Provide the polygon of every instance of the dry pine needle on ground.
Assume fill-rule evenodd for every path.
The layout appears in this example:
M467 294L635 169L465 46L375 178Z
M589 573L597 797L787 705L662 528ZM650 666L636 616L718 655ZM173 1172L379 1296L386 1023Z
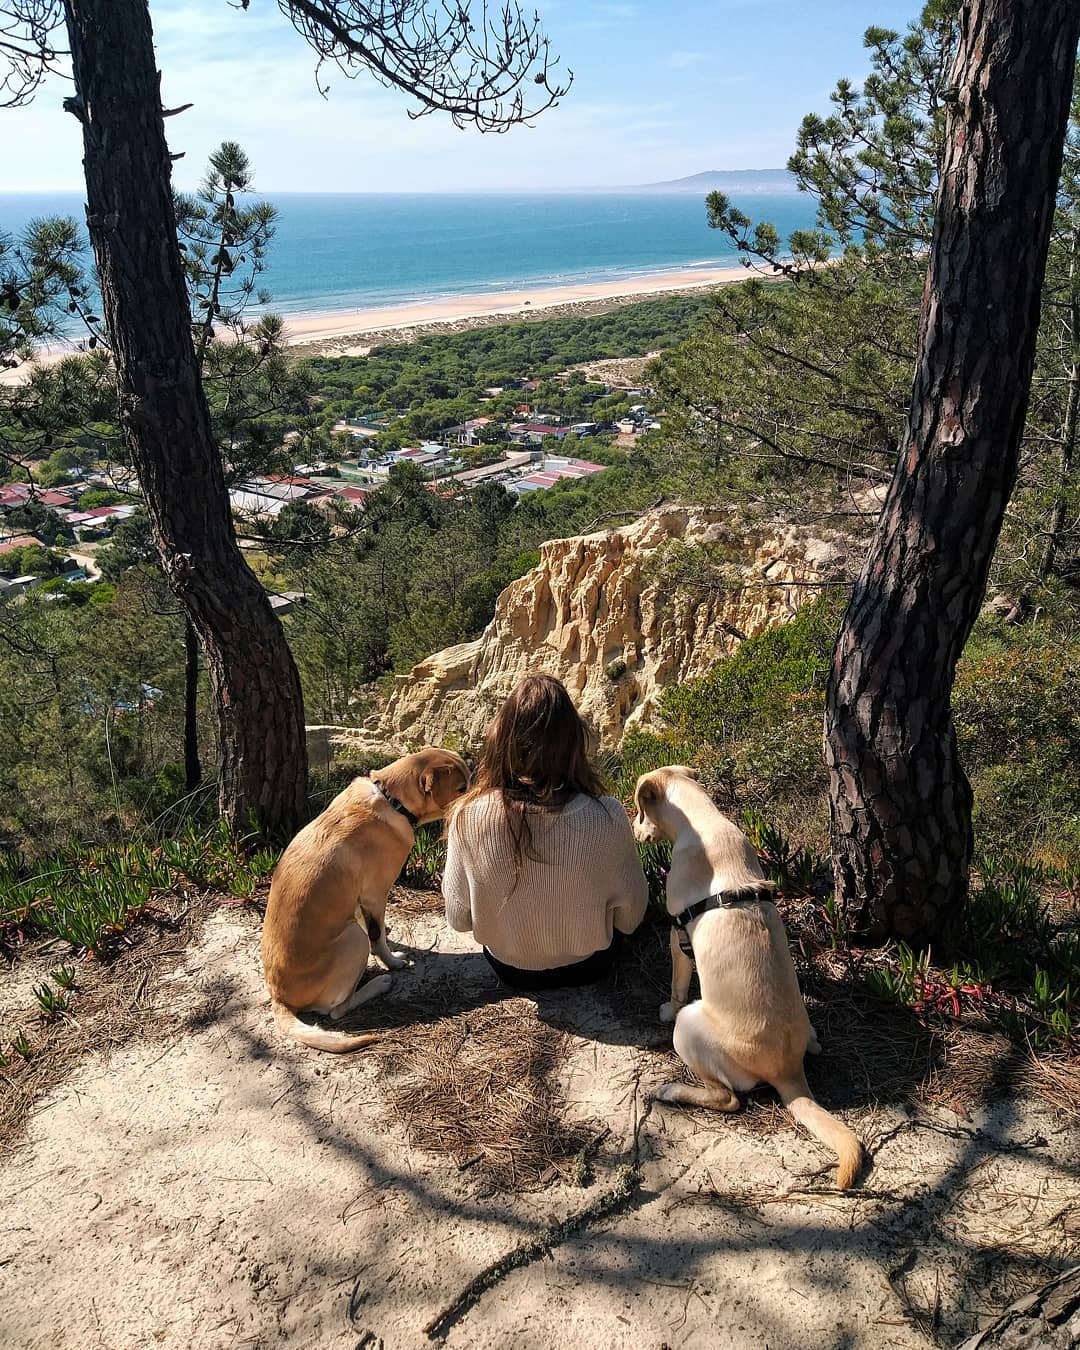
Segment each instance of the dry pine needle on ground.
M564 1119L565 1103L557 1074L568 1056L567 1035L541 1021L529 1000L515 999L428 1024L396 1030L373 1048L387 1078L389 1111L404 1125L411 1144L430 1152L452 1156L460 1168L474 1167L497 1189L524 1190L552 1179L552 1173L567 1179L573 1175L575 1161L596 1135L596 1124Z

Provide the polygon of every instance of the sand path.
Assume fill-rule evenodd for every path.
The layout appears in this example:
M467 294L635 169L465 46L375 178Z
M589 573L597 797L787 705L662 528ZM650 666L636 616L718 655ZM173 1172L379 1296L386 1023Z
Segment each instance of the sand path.
M486 1264L512 1248L535 1226L560 1221L609 1187L619 1165L638 1158L642 1182L631 1202L489 1290L446 1332L448 1346L652 1350L668 1347L912 1347L955 1340L1045 1273L1062 1255L1064 1213L1076 1217L1077 1136L1073 1124L1037 1107L1005 1104L977 1121L889 1106L846 1114L875 1149L875 1167L861 1191L845 1196L804 1192L828 1184L827 1155L779 1114L771 1134L747 1129L747 1120L647 1106L647 1090L667 1075L666 1036L652 1019L663 977L663 937L655 931L638 938L642 970L656 960L656 987L633 989L623 980L589 993L555 994L520 1011L568 1030L571 1050L562 1075L571 1113L611 1127L588 1190L561 1183L525 1194L492 1194L475 1171L411 1146L387 1107L387 1081L370 1053L338 1058L281 1043L273 1037L258 971L258 914L221 909L213 913L176 968L148 989L147 1034L104 1059L87 1059L35 1109L28 1132L0 1164L0 1342L6 1347L319 1347L323 1350L411 1350L431 1344L422 1328ZM408 1023L411 1001L439 999L453 1015L500 997L487 966L435 916L421 913L395 922L395 937L424 950L413 968L397 975L384 1013Z

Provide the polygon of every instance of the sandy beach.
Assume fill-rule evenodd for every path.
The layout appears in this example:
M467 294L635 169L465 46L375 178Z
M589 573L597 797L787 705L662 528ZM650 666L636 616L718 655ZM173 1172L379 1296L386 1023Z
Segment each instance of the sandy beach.
M662 271L633 278L450 296L444 299L376 308L284 315L288 344L303 355L364 355L375 345L392 342L406 342L432 334L458 331L507 322L596 315L637 301L677 294L701 293L748 278L746 268L724 268ZM54 341L38 353L37 362L47 366L76 350L73 345ZM29 363L0 373L0 383L16 384L25 381L31 367Z
M723 268L664 271L633 278L460 295L438 300L388 307L285 316L289 345L305 347L324 344L343 345L352 342L368 347L388 333L406 329L434 330L452 326L470 327L477 321L486 322L533 317L537 311L545 318L553 317L551 311L595 312L637 300L681 292L699 292L746 279L746 268Z

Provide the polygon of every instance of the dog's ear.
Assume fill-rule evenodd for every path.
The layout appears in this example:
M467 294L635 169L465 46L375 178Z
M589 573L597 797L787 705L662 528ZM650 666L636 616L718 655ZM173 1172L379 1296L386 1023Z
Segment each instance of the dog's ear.
M647 807L655 804L661 795L661 790L655 782L646 779L638 783L635 795L635 802L640 812L644 813Z
M448 779L455 777L461 781L463 790L468 789L470 778L467 766L462 761L444 763L433 769L424 770L419 776L419 785L421 792L425 795L432 795L440 775L444 776Z

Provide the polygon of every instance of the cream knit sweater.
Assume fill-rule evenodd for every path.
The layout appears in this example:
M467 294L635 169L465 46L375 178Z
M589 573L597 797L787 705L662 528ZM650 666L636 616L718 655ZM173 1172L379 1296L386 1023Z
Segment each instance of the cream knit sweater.
M471 932L498 960L520 969L543 970L575 963L610 945L614 928L627 934L635 930L645 915L648 893L625 808L615 798L575 795L558 813L527 807L532 841L516 882L512 838L501 798L494 792L479 797L458 811L450 828L443 886L448 924L458 932Z

